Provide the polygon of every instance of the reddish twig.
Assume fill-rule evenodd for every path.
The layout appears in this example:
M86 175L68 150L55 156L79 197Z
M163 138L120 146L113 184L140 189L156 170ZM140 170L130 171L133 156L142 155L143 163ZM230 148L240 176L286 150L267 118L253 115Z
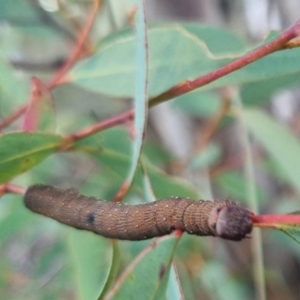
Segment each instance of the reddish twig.
M118 202L122 201L122 200L124 196L128 191L130 187L130 181L129 183L128 179L125 179L122 183L121 185L114 196L112 200L114 202Z
M24 195L26 190L26 188L17 185L11 184L4 184L0 185L0 198L3 194L7 193L11 193L15 194Z
M80 33L79 34L76 44L71 54L61 68L49 82L47 85L47 89L51 89L60 84L60 80L74 63L78 58L82 51L84 47L86 39L90 31L98 11L100 4L101 0L94 0L94 1L89 14L88 15L87 20Z
M300 224L300 214L287 214L277 215L273 214L275 215L255 215L251 216L252 221L254 227L258 227L271 228L280 227L280 225L288 224L293 225Z
M134 110L130 110L118 115L110 118L87 127L76 132L64 138L60 148L62 151L72 145L75 141L79 140L105 129L124 123L133 118L134 114Z

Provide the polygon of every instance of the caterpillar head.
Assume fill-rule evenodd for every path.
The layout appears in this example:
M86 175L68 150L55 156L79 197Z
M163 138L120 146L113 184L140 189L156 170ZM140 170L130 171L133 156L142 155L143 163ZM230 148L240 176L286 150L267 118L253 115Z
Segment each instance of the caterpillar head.
M217 205L212 211L209 217L208 222L209 227L213 231L216 236L226 239L235 241L239 241L245 238L248 238L252 230L252 225L251 214L252 214L249 210L242 207L233 203L229 203L225 205L221 204Z

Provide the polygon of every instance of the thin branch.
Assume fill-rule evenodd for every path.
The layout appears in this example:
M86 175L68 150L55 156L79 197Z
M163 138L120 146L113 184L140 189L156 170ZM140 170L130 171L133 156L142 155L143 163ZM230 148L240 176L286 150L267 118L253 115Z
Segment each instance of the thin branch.
M285 224L288 225L299 225L300 223L300 215L298 214L287 214L277 215L273 214L275 215L257 215L251 216L252 222L253 220L253 226L255 227L268 228L274 228L279 227Z
M4 194L9 193L23 195L25 194L26 188L17 185L11 184L4 184L0 185L0 197Z
M80 33L79 34L76 44L71 54L64 64L61 68L50 81L47 85L48 88L51 89L59 84L60 84L60 80L79 57L85 44L88 35L94 22L96 16L101 2L101 0L94 0L93 4L87 18L87 20Z
M133 118L134 114L134 110L130 110L121 114L99 122L91 125L76 132L66 137L65 138L61 145L60 149L62 150L67 148L72 145L75 141L79 140L96 133L103 130L107 129L126 122Z

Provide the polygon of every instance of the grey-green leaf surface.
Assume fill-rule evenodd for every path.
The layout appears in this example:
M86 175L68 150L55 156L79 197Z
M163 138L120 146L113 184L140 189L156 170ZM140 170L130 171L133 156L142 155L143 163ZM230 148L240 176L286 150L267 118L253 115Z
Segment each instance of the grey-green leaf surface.
M172 267L171 265L169 280L166 293L166 298L169 300L184 300L184 297L178 273L176 267L175 263L173 261Z
M145 12L145 5L144 1L137 1L136 4L137 10L135 14L136 39L135 43L136 63L135 90L134 105L135 116L134 117L134 132L133 151L129 173L126 179L127 189L131 184L137 167L139 162L143 144L143 140L145 135L145 130L147 122L148 102L148 49L147 28Z
M0 116L4 116L12 112L13 109L16 109L16 105L24 104L27 98L29 90L29 81L25 78L15 72L11 66L6 62L0 51L0 112Z
M162 92L173 85L185 79L192 78L218 66L217 61L213 60L213 55L208 49L205 43L179 25L167 25L160 27L156 27L149 30L149 96L153 96ZM97 92L114 96L131 97L134 95L134 82L136 69L134 61L135 57L134 44L134 39L131 34L125 38L118 37L108 43L92 56L86 60L76 65L69 74L69 81L79 85L84 88Z
M217 112L217 111L221 106L221 97L217 93L209 92L204 92L203 93L201 89L197 89L193 91L175 98L172 104L175 108L181 109L181 110L189 115L196 117L201 117L206 118Z
M130 141L125 130L123 129L110 129L75 143L75 148L80 149L91 155L104 168L103 172L111 171L114 175L114 179L112 182L112 188L117 189L127 174L130 163ZM155 166L145 157L143 157L143 161L144 167L148 175L155 195L158 199L168 197L173 195L194 198L192 199L197 199L198 195L193 186L187 182L181 179L167 174ZM144 182L142 171L139 166L135 175L134 182L134 188L139 188L143 186Z
M69 256L74 272L76 283L76 293L82 300L89 299L97 299L100 292L105 285L112 264L113 252L112 241L93 234L77 230L70 229L71 232L68 235L68 244Z
M0 183L5 182L11 179L15 176L28 170L43 160L56 151L58 146L61 141L61 137L53 134L17 132L15 133L11 133L0 136Z
M266 114L260 111L253 109L246 109L244 112L244 116L245 122L249 130L261 145L271 156L281 169L283 173L289 180L295 189L300 193L300 180L299 182L300 174L300 146L299 139L298 141L289 130Z
M106 300L111 299L117 300L118 299L126 300L154 299L165 299L166 295L166 288L169 276L170 267L173 255L180 237L176 234L172 234L155 240L147 246L125 270L121 275L111 290L104 299Z
M108 275L106 279L105 283L99 296L98 299L99 300L103 299L103 298L109 290L112 285L115 278L120 265L119 252L118 244L116 240L111 240L112 248L112 255L111 262Z
M222 66L238 57L236 52L240 54L242 47L237 44L235 50L232 46L230 54L228 48L216 50L213 45L206 40L209 31L212 39L222 39L222 32L207 29L206 36L201 37L200 28L197 32L197 24L193 25L192 29L185 24L181 25L168 24L154 27L149 30L149 96L152 97L182 81L196 78ZM92 56L76 65L69 74L69 81L95 92L122 97L132 97L134 93L134 80L136 71L134 61L134 41L132 33L124 36L117 35L106 43ZM299 59L300 49L296 48L286 51L279 51L261 59L206 86L201 90L207 90L221 86L242 84L291 75L299 74L300 63Z
M233 171L226 171L228 172L223 172L217 175L215 180L216 184L222 193L228 197L232 199L233 199L244 202L246 201L247 193L247 179L243 176L241 176L241 173ZM262 188L258 186L256 188L257 198L259 203L263 203L266 199L266 194Z
M213 27L206 24L202 24L189 22L184 22L179 24L189 32L192 33L205 43L210 51L215 55L221 55L223 56L227 54L231 56L236 55L240 55L247 50L247 46L244 40L240 37L232 32L228 31L223 28Z
M283 232L289 236L293 239L299 244L300 244L300 227L298 226L291 225L289 226L285 226L279 229Z

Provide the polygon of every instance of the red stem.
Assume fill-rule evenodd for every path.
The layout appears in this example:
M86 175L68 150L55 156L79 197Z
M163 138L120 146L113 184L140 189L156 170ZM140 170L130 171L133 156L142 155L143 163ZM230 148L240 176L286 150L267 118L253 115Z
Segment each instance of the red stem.
M5 193L10 193L24 195L26 190L26 188L17 185L11 184L4 184L0 185L0 197Z
M60 84L60 80L79 57L85 44L87 38L92 26L98 11L100 4L101 0L94 0L93 4L87 18L87 20L80 33L79 34L77 41L73 50L67 60L57 73L54 76L47 85L47 89L51 89Z
M251 216L251 218L255 227L272 227L277 226L281 224L300 224L300 214L287 214L277 215L273 214L275 215L257 215Z
M62 150L69 147L71 145L76 141L84 138L95 133L100 131L123 123L133 118L134 114L134 110L130 110L121 114L110 118L87 127L72 134L64 138L60 148Z

